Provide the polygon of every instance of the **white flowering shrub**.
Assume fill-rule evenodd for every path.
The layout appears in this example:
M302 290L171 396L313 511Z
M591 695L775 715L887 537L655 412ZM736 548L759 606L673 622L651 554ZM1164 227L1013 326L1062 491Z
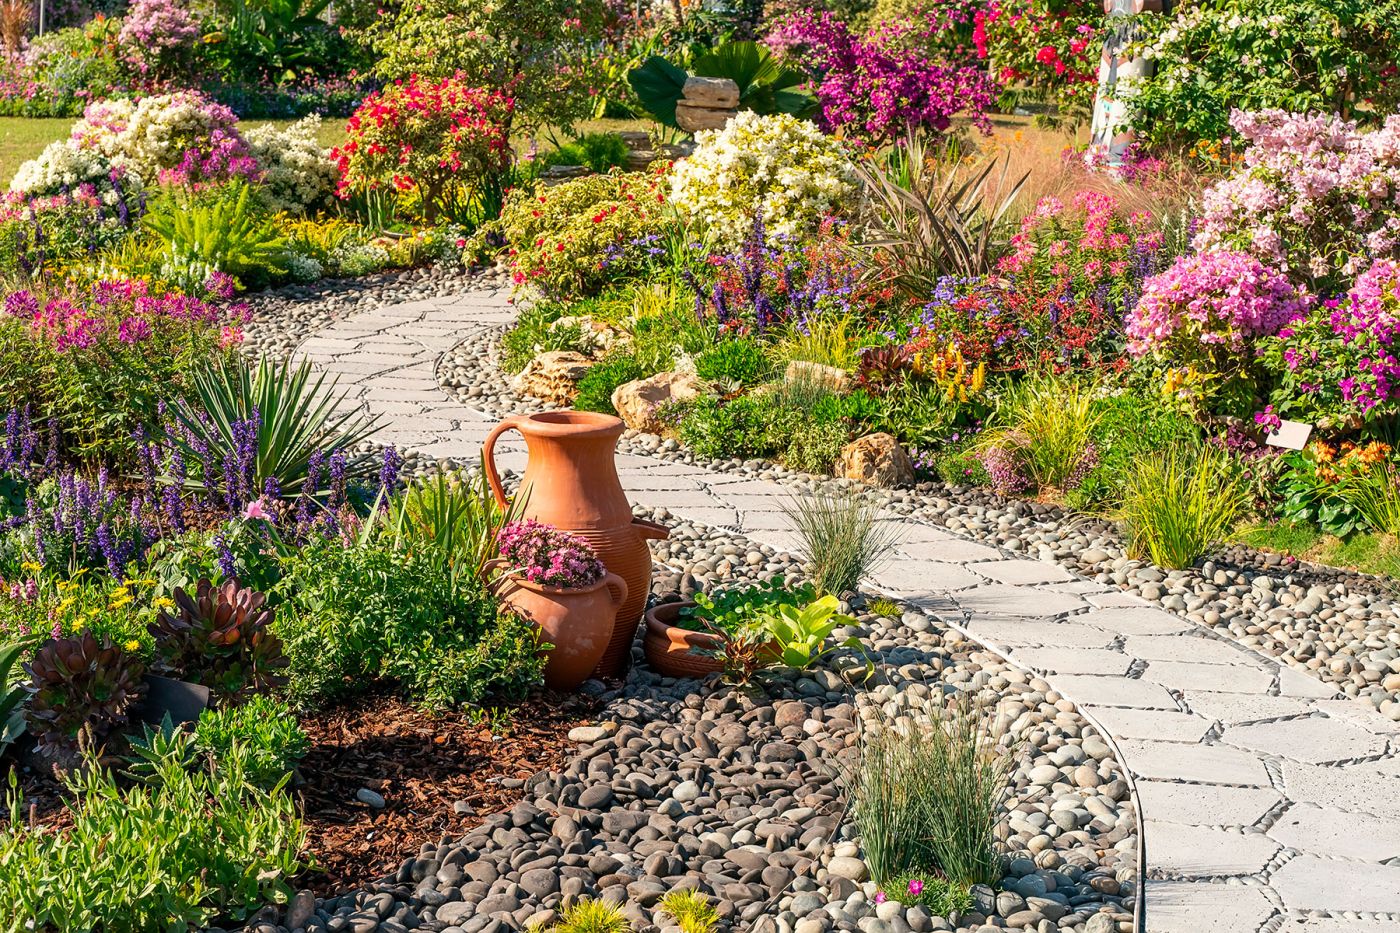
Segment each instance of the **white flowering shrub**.
M236 127L237 118L230 109L191 90L145 97L138 102L123 100L102 100L89 105L71 132L71 142L81 149L96 151L150 183L158 180L179 183L189 183L235 177L255 178L258 168Z
M263 171L262 186L258 192L272 210L297 215L305 215L329 204L333 196L338 179L336 166L330 159L328 149L323 149L317 140L322 117L314 114L284 128L269 124L249 130L245 135L251 154Z
M823 217L839 210L856 191L854 173L842 143L821 133L815 124L786 115L759 115L747 110L738 114L722 129L698 132L696 152L674 167L669 201L685 220L708 228L722 247L737 247L753 229L755 210L761 211L767 236L800 236L816 229Z
M80 149L66 141L56 141L48 145L38 156L23 163L16 172L10 184L10 191L33 197L52 196L66 191L74 192L82 185L91 184L97 187L110 186L112 164L108 158L98 151Z

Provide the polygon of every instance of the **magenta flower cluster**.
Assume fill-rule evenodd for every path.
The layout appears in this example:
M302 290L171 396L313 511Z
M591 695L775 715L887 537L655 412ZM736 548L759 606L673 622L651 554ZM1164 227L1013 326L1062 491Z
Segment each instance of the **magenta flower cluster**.
M1145 281L1142 297L1127 317L1125 329L1130 354L1141 356L1173 347L1179 351L1221 349L1240 354L1253 338L1275 334L1288 322L1305 314L1313 303L1310 295L1294 286L1283 273L1246 254L1227 250L1178 257L1169 269Z
M211 131L206 151L193 147L186 149L179 163L173 167L160 170L159 178L162 184L189 186L238 178L254 182L262 178L262 171L244 139L235 132L217 128Z
M591 587L602 579L606 571L603 565L585 540L533 520L523 520L506 524L498 534L499 553L509 572L539 585L569 589L581 589Z
M180 52L193 47L200 34L200 27L190 12L174 0L134 0L123 18L119 41L130 50L127 59L143 75L165 66L171 66Z
M820 123L829 131L843 130L850 135L874 143L891 140L910 128L943 132L957 114L967 113L979 128L988 128L985 112L994 103L1000 90L981 69L973 66L947 64L931 58L916 45L905 41L897 30L879 29L860 36L829 12L800 11L781 19L769 40L814 74L813 88L820 105Z

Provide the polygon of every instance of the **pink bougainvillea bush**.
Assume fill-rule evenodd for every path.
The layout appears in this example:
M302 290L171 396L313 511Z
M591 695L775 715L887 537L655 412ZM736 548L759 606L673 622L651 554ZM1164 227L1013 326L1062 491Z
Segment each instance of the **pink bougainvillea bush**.
M1204 393L1245 373L1251 364L1256 339L1278 333L1289 322L1306 314L1312 304L1311 296L1291 283L1281 272L1242 252L1217 251L1179 257L1168 270L1147 280L1140 299L1124 324L1130 354L1141 357L1152 354L1176 371L1187 387Z
M1381 259L1359 277L1351 290L1340 298L1323 302L1308 315L1288 323L1275 337L1263 342L1261 358L1278 376L1278 385L1272 397L1273 407L1283 416L1312 423L1358 426L1395 413L1400 397L1400 265Z
M369 96L347 123L347 142L331 152L341 174L337 192L342 199L372 191L395 191L416 196L430 225L442 213L460 219L481 197L499 193L499 187L512 158L508 129L514 108L513 98L501 90L472 87L459 76L434 80L413 75Z
M803 11L786 16L774 29L770 39L794 63L810 71L820 107L819 120L827 131L840 131L873 144L889 141L910 129L943 132L957 115L967 115L979 128L988 128L986 114L1000 91L979 66L940 62L909 41L908 26L885 23L861 35L830 13Z
M606 570L590 546L582 539L533 520L523 520L506 524L498 534L499 553L507 572L539 585L571 589L589 588L603 579Z
M1247 252L1321 294L1338 294L1348 287L1351 279L1379 258L1400 258L1400 115L1390 116L1378 130L1360 131L1354 123L1332 115L1234 111L1229 122L1248 144L1240 170L1205 190L1200 224L1193 241L1197 251L1224 249Z

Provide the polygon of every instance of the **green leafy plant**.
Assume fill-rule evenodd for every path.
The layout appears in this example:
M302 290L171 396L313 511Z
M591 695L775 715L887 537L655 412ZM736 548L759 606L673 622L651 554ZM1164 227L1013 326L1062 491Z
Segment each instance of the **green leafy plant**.
M592 366L577 385L578 393L574 401L574 409L616 414L611 398L613 391L620 385L645 377L649 375L635 357L629 354L614 354Z
M266 692L287 682L283 670L289 665L277 636L270 628L274 614L266 605L266 596L230 580L217 588L207 579L200 579L193 595L181 588L174 589L174 613L163 609L149 628L156 641L157 669L209 687L218 697L238 699L252 693Z
M128 753L125 757L127 768L121 774L135 781L152 784L159 782L166 767L172 763L184 769L193 768L197 761L194 736L180 725L175 724L167 711L158 725L143 725L141 734L130 736Z
M629 155L629 149L625 140L618 133L588 133L562 144L555 150L544 155L540 161L543 165L576 165L583 166L595 172L605 173L614 168L626 168Z
M57 756L92 749L113 729L126 721L128 711L142 693L144 666L140 659L104 638L100 641L89 631L77 636L52 639L43 644L24 668L31 678L26 688L31 697L25 714L28 728L40 749Z
M380 421L367 417L335 392L335 380L314 372L309 362L274 361L264 356L254 365L241 358L211 367L193 377L188 391L171 408L181 430L170 432L170 441L179 448L187 465L202 462L200 451L237 451L251 424L256 427L256 449L250 485L261 491L271 479L281 491L299 490L306 484L312 455L328 456L335 451L346 454L345 475L350 478L371 475L378 467L373 454L352 452L378 430ZM216 487L223 477L191 476L186 482L197 489Z
M220 917L242 919L269 902L285 902L292 894L289 880L307 867L298 859L307 835L289 794L255 788L237 767L216 774L206 769L188 769L173 756L159 762L149 782L120 788L109 771L93 763L69 773L66 806L72 825L62 830L29 826L15 775L11 773L9 822L0 831L0 898L6 906L0 932L17 933L28 930L102 930L106 933L130 933L202 926Z
M777 413L772 405L760 397L745 395L728 401L712 396L702 396L682 408L677 430L678 438L700 458L711 459L740 458L771 456L786 442L785 431L791 420L791 413L786 414L787 421L779 422L771 416Z
M682 933L712 933L720 920L719 914L704 895L693 889L671 891L661 899L659 905L660 909L671 916L679 927Z
M696 375L705 380L728 385L751 386L762 382L771 372L772 367L764 348L758 341L747 337L737 337L722 340L695 358Z
M799 87L808 80L802 72L782 66L769 50L751 40L727 41L693 60L689 74L663 57L653 55L628 74L628 80L643 107L659 122L670 127L676 127L675 113L687 79L692 76L733 79L739 88L739 108L762 114L784 113L804 117L816 109L815 97Z
M885 560L896 539L893 525L883 524L879 507L852 494L819 493L784 505L783 511L792 522L803 543L803 549L812 568L812 577L821 592L835 596L854 590Z
M216 270L236 277L246 285L260 285L287 272L288 244L272 217L262 211L250 185L236 182L214 197L173 197L146 215L142 224L164 244L168 273L177 283L195 288L201 287L209 272Z
M23 734L25 728L24 713L22 707L26 692L21 684L12 682L17 662L22 652L22 646L17 644L0 645L0 756L4 755L6 748Z
M839 613L839 602L835 596L826 595L801 607L790 605L777 605L760 616L755 623L772 639L778 661L785 666L797 670L805 670L836 648L827 646L828 639L836 628L854 623L854 619ZM852 637L843 642L841 647L861 648L859 639Z
M310 749L310 741L286 702L264 695L257 695L241 706L205 710L200 716L194 732L194 743L198 750L210 758L216 769L226 769L236 760L247 780L259 787L270 788L281 783Z
M1007 215L1016 202L1029 173L1009 184L1009 159L1004 161L992 184L995 161L967 170L950 163L940 167L921 137L912 133L884 159L860 160L854 167L868 194L867 237L858 245L861 250L878 253L882 261L869 264L873 275L877 269L882 282L894 284L910 295L928 296L943 276L978 277L989 273L1010 233ZM988 191L1001 192L989 201Z
M698 592L692 597L695 605L682 609L678 620L681 627L696 631L717 628L728 631L736 631L766 614L784 606L803 606L816 600L818 594L813 584L805 583L790 588L778 577L765 582L749 586L721 589L712 593Z
M394 550L412 552L420 559L430 562L438 572L448 575L456 587L483 578L486 563L497 556L497 534L502 526L517 519L525 505L524 497L516 497L506 509L499 508L482 468L473 473L441 471L414 480L389 505L383 527Z
M1148 559L1163 568L1180 569L1191 565L1195 560L1223 541L1234 527L1249 501L1245 485L1228 454L1214 447L1180 445L1144 456L1135 463L1127 478L1116 514L1126 534L1129 556Z
M1001 877L1001 860L996 832L1003 805L1011 789L1010 775L1015 766L1016 748L997 734L987 715L965 692L946 705L941 691L935 689L930 700L906 692L897 700L900 708L863 727L860 737L860 757L850 781L854 818L860 831L865 858L877 883L889 886L912 874L941 875L963 885L996 883Z

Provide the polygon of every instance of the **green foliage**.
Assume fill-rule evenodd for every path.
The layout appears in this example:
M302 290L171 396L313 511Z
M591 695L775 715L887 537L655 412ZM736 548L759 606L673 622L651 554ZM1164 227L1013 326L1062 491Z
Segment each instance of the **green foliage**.
M297 704L312 705L363 691L379 678L395 680L410 697L430 708L477 703L492 691L517 698L537 681L543 665L534 628L510 615L497 615L494 603L477 585L455 580L444 572L442 558L427 553L427 547L405 551L375 546L343 546L339 540L314 541L289 561L277 594L282 598L274 626L291 661L289 695Z
M674 890L665 895L659 903L660 909L672 917L682 933L712 933L720 921L719 914L702 893L692 889L686 890Z
M169 764L176 764L185 769L193 768L198 763L194 735L174 723L168 711L158 726L143 725L141 734L129 736L129 751L125 758L127 769L121 773L130 779L147 784L156 784L160 782L163 768Z
M552 927L553 933L629 933L632 925L618 906L603 900L583 899L562 910L558 923Z
M617 414L610 397L618 386L650 375L631 354L614 354L592 366L577 385L578 392L573 407L579 410Z
M519 372L540 353L556 350L577 350L583 338L579 327L559 327L553 326L566 312L566 306L561 303L544 301L531 304L521 310L515 322L503 335L501 341L502 358L501 365L506 372Z
M616 133L600 132L585 134L562 144L555 150L544 155L540 161L544 165L580 165L599 173L605 173L615 168L626 168L628 160L629 151L626 141Z
M831 420L809 420L802 420L792 431L788 445L782 456L783 463L791 469L819 475L830 474L832 467L848 440L848 432L842 422Z
M735 337L721 340L697 356L695 363L696 373L701 379L728 385L751 386L761 383L770 375L772 368L765 349L758 341L750 337Z
M1248 498L1244 483L1228 454L1212 446L1181 445L1140 456L1127 476L1117 513L1126 535L1129 555L1171 569L1185 568L1225 539L1246 507Z
M144 217L143 224L164 246L160 276L190 292L198 292L211 271L220 271L235 277L248 286L266 285L287 272L288 245L275 220L263 211L251 185L239 182L221 188L212 196L173 195L158 202L153 210Z
M888 558L889 550L895 542L894 526L882 522L880 507L856 495L823 493L801 498L784 506L784 512L793 522L812 570L812 578L821 592L837 596L855 589Z
M310 362L274 361L264 356L254 365L240 357L211 367L193 377L188 392L171 408L183 431L171 432L170 441L181 450L186 464L193 465L204 461L198 450L237 451L248 424L256 417L258 426L253 487L261 491L270 478L285 492L300 490L307 481L312 454L346 453L345 476L353 478L372 474L378 467L371 453L351 453L378 429L379 423L347 405L336 395L334 378L328 382L324 373L314 375ZM206 489L217 488L223 476L187 479L187 484Z
M265 695L256 695L243 705L205 710L200 716L194 732L194 742L199 751L210 758L216 770L240 767L247 780L258 787L271 788L281 784L310 749L310 741L286 703Z
M216 5L220 15L216 21L222 28L203 41L201 51L222 78L231 82L257 83L269 77L280 83L325 72L343 63L348 50L338 31L321 17L331 0L221 0Z
M786 429L797 420L791 412L783 412L762 396L746 395L727 401L711 396L703 396L684 406L677 430L678 438L699 457L708 459L747 458L773 456L786 440ZM781 423L773 416L782 415Z
M200 927L220 917L242 919L268 902L285 902L292 892L288 881L306 867L297 859L307 837L291 797L279 790L265 791L250 785L238 765L219 772L191 770L173 756L154 765L150 783L120 788L110 773L92 761L66 778L71 796L66 803L73 825L62 831L29 826L12 772L9 821L0 831L0 899L6 906L0 931L14 933L31 930L101 930L105 933L132 933Z
M923 906L930 916L945 917L951 914L965 914L974 909L975 901L971 893L970 886L935 874L925 875L921 873L910 872L898 876L885 884L885 892L888 897L906 906Z
M1134 462L1147 453L1199 439L1200 429L1192 420L1179 412L1161 404L1159 400L1128 390L1093 400L1093 421L1090 433L1098 462L1085 476L1078 486L1066 493L1067 502L1077 508L1088 508L1112 501L1123 484Z
M1209 4L1191 4L1175 15L1147 15L1136 18L1140 44L1154 49L1152 73L1134 86L1132 123L1148 145L1193 143L1226 139L1233 134L1227 120L1232 109L1254 111L1275 108L1293 112L1340 112L1344 117L1378 119L1396 110L1397 88L1389 77L1400 64L1400 46L1395 41L1394 24L1400 20L1400 5L1393 0L1224 0Z
M675 114L686 80L691 75L734 80L739 89L739 108L762 114L785 113L804 117L817 109L813 94L798 88L808 80L801 71L784 67L768 49L750 40L726 42L695 58L690 74L661 57L654 55L628 73L628 80L642 105L657 121L667 126L676 127Z
M497 534L503 525L515 520L526 503L519 496L503 511L497 503L482 468L474 473L439 471L429 476L416 478L390 504L382 528L390 547L395 551L412 553L431 564L434 571L449 578L454 587L470 586L484 577L486 564L497 556Z
M756 624L772 639L779 662L790 669L804 670L835 649L827 647L827 640L836 628L853 623L854 619L839 613L839 602L835 596L826 595L803 606L777 605L761 613ZM841 645L860 649L860 640L852 637Z
M17 644L0 645L0 758L9 745L21 736L26 728L22 706L26 693L22 685L16 682L19 671L17 663L23 648Z
M696 606L682 609L679 621L680 627L696 631L719 629L726 631L736 631L755 622L758 618L782 608L804 606L816 600L818 594L812 584L807 583L794 587L787 586L777 577L763 583L742 587L719 590L710 594L698 592L693 597Z
M981 451L997 451L1011 460L1017 473L1027 478L1038 490L1063 490L1076 487L1093 464L1091 441L1099 416L1095 409L1092 390L1071 379L1043 376L1029 378L1007 390L996 413L1001 425L984 432L978 444Z
M946 705L941 691L935 690L930 701L907 692L899 698L904 707L863 728L860 738L860 759L852 779L853 813L872 876L898 898L900 892L893 887L913 875L941 875L962 886L997 883L1002 874L996 831L1015 765L1015 749L1006 747L988 722L988 714L964 694Z
M1359 514L1368 527L1385 535L1400 536L1400 469L1389 463L1383 463L1365 471L1356 471L1344 477L1340 484L1339 497Z

